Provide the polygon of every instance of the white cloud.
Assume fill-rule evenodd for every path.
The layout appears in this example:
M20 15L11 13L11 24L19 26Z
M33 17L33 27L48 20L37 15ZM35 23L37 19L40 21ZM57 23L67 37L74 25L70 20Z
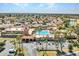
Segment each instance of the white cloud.
M28 3L24 4L26 3L14 3L14 5L16 5L18 7L25 9L25 7L28 7L30 5Z
M55 7L55 3L41 3L40 2L39 7L44 7L45 5L46 8L50 8Z
M55 3L49 3L47 4L48 8L50 8L55 7Z
M43 7L45 5L43 4L39 4L39 7Z
M22 3L15 3L15 5L20 6L28 6L30 4L26 3L28 4Z
M50 9L49 8L55 7L55 3L39 3L38 7L42 7ZM28 3L14 3L15 6L16 4L16 6L24 9L25 8L29 6L30 8L30 4Z

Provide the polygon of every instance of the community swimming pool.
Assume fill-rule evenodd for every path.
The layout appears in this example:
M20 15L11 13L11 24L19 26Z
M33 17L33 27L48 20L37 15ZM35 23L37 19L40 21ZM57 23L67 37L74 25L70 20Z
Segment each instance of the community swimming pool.
M48 30L39 30L41 31L37 31L36 34L39 35L49 35L50 34Z

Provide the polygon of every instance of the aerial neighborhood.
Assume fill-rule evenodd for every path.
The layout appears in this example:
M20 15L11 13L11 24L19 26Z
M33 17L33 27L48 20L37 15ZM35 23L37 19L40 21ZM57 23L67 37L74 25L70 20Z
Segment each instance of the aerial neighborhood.
M0 40L6 41L6 43L4 44L9 43L9 44L11 43L6 40L8 40L12 42L13 46L14 47L10 47L10 51L11 49L11 48L16 50L17 52L13 55L36 55L34 56L40 55L44 55L42 56L46 55L53 56L59 55L57 56L62 55L68 55L65 53L70 53L75 51L79 51L79 15L77 13L76 15L72 14L50 14L34 13L30 14L32 13L2 13L4 14L0 14ZM6 52L2 52L6 49L4 46L4 50L0 53L0 55L4 54L2 55L7 55L10 53ZM29 45L32 45L34 50L35 51L30 51L32 50L31 47ZM79 56L79 52L77 53ZM21 52L19 50L20 48ZM28 46L28 42L29 44ZM28 50L28 54L27 52ZM52 52L50 52L51 50ZM20 43L17 43L18 42ZM53 48L53 51L52 50ZM43 53L44 52L46 53Z

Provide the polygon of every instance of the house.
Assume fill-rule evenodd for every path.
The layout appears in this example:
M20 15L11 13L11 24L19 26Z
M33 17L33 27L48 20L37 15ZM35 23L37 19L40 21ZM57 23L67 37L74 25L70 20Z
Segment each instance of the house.
M75 26L76 26L76 19L70 19L69 25L70 27Z
M1 32L1 37L11 38L15 38L19 35L22 35L22 33L24 30L24 28L17 28L13 27L15 28L7 28Z

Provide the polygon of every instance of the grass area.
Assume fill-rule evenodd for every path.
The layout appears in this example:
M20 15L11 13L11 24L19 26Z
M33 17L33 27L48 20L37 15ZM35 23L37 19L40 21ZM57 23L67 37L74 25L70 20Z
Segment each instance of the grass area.
M26 48L22 48L22 46L19 47L18 43L17 45L16 43L16 48L14 49L17 49L17 54L21 53L25 55L27 55L27 49ZM20 48L20 52L19 50Z
M54 51L46 51L47 55L44 56L56 56L56 53L58 52ZM41 51L38 51L38 56L43 56L43 53L45 52ZM79 48L75 47L73 48L73 52L79 51ZM68 51L70 50L66 49L63 49L64 52L69 53Z
M76 47L75 46L73 51L79 51L79 48Z
M45 56L56 56L56 51L46 51L46 52ZM39 51L38 54L38 56L43 56L44 51ZM47 54L48 55L46 55L46 54Z
M1 42L5 40L16 40L16 38L0 38L0 42Z
M79 48L75 47L73 47L73 52L79 51ZM64 52L68 53L68 49L63 49Z

